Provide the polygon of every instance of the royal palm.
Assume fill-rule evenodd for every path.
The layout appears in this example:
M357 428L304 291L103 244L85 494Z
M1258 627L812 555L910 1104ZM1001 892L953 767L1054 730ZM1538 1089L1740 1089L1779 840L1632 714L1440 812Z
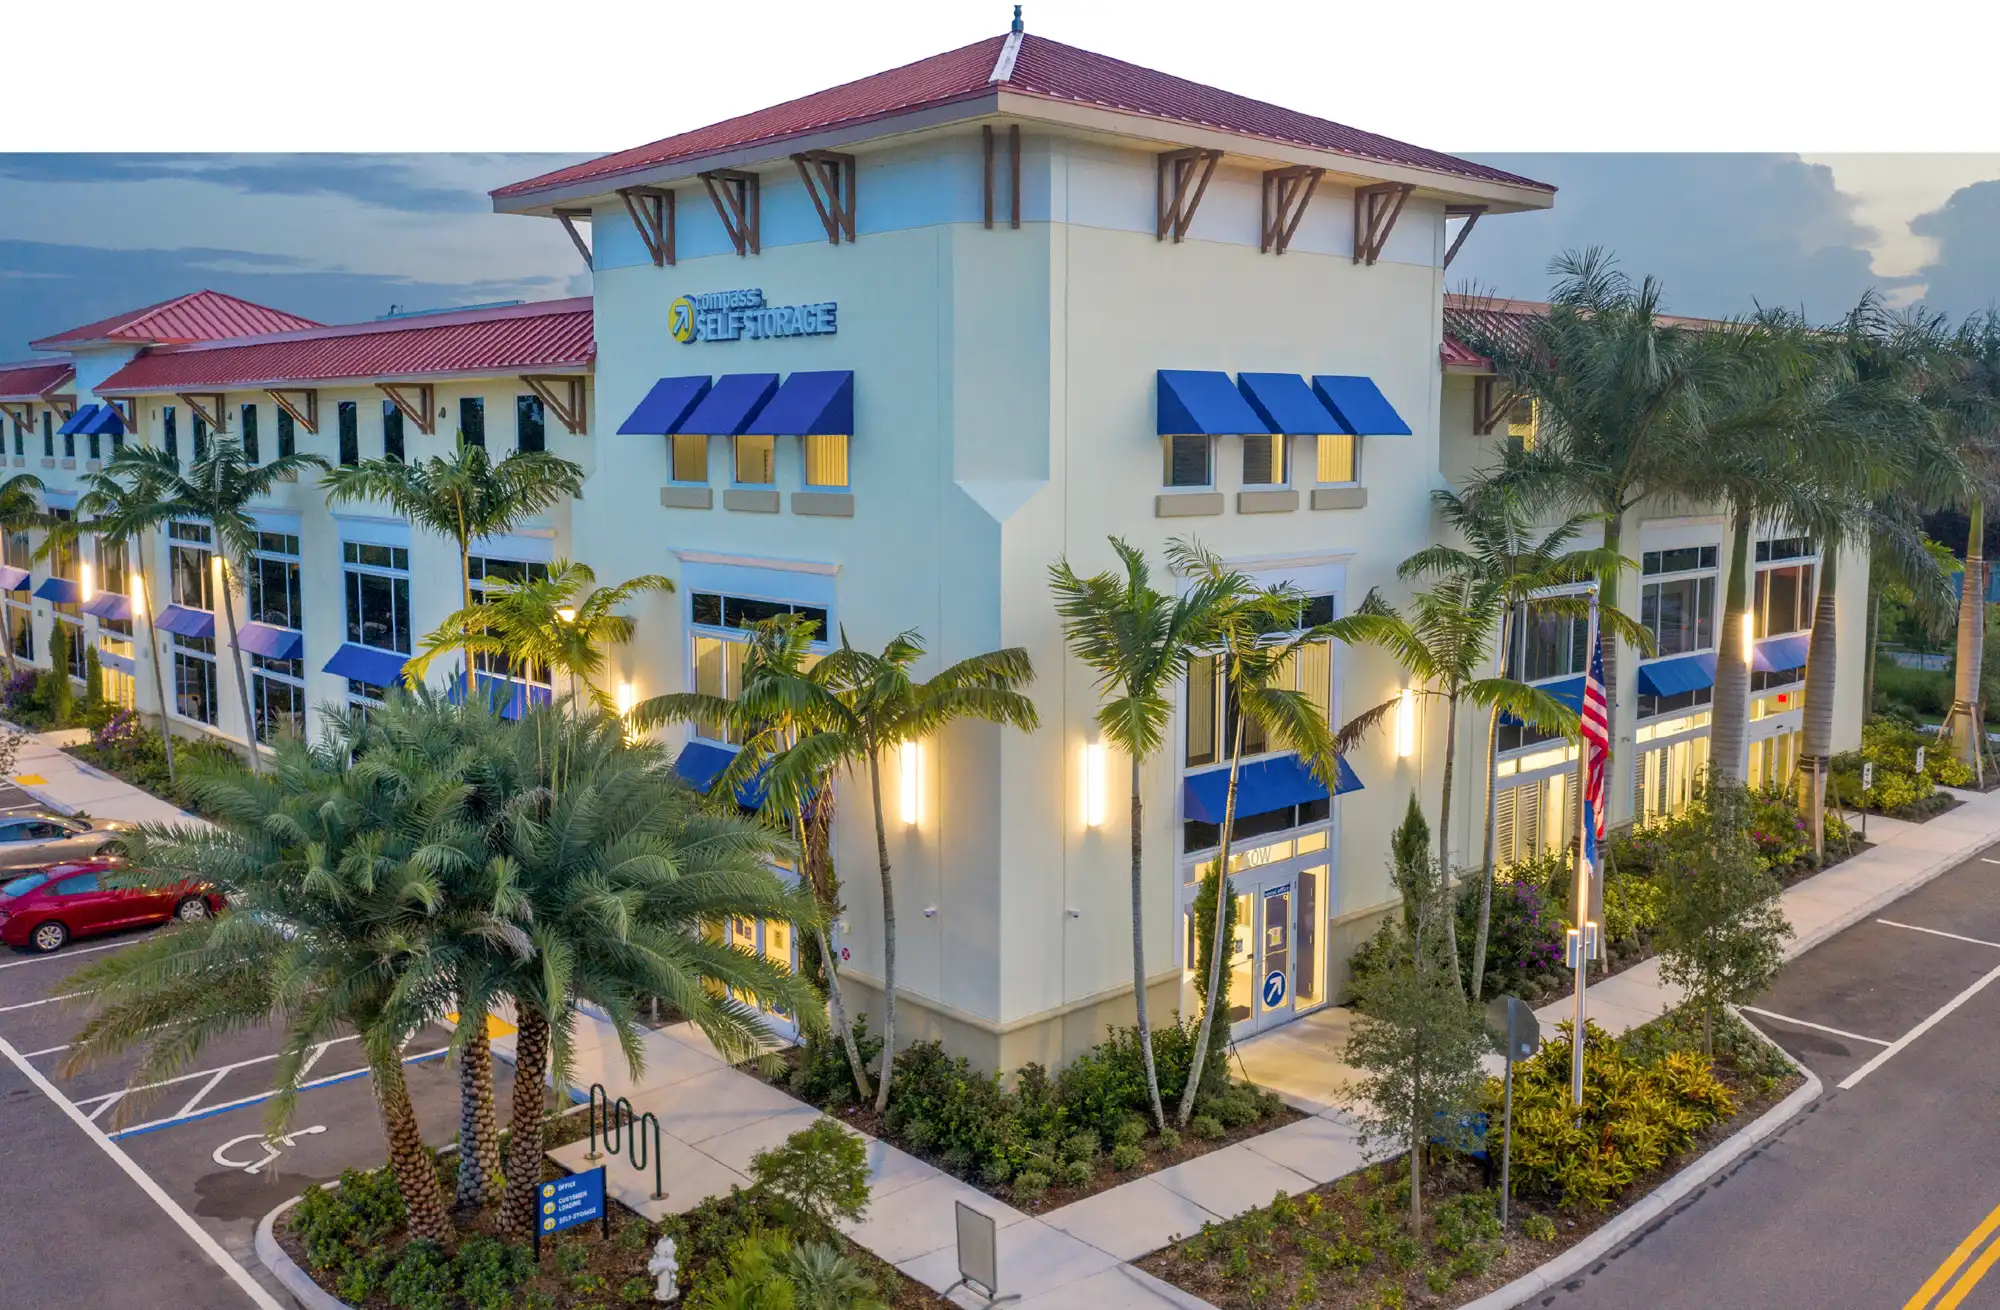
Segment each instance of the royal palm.
M12 475L0 484L0 533L9 534L37 524L41 519L41 508L36 494L44 486L36 475L21 473ZM15 663L15 647L10 606L0 597L0 636L4 636L6 661L11 670Z

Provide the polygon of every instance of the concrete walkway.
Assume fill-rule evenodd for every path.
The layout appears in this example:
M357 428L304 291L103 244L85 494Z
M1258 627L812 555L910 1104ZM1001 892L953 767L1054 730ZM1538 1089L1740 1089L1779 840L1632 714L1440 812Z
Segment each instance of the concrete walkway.
M24 733L12 724L0 722L0 731L25 736L9 780L31 795L39 803L62 814L85 813L92 817L138 822L202 822L175 806L65 753L60 747L89 739L84 730L66 730L37 734Z

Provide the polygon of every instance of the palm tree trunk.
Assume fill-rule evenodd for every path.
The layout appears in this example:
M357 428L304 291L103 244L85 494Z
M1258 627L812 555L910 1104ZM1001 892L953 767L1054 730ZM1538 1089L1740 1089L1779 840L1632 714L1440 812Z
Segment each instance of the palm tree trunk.
M462 1010L459 1022L476 1025L463 1050L459 1070L461 1108L456 1204L464 1209L479 1210L489 1201L489 1188L502 1171L494 1104L492 1063L486 1013L483 1007L477 1014Z
M4 597L0 597L0 635L4 635L6 667L10 676L16 669L16 657L11 622L11 605Z
M1750 513L1739 507L1732 512L1731 555L1725 590L1723 627L1718 644L1718 658L1711 717L1711 770L1717 778L1736 783L1744 781L1747 770L1747 724L1750 662L1752 654L1744 621L1749 612L1751 532Z
M1868 597L1867 632L1867 646L1864 662L1864 678L1862 716L1864 722L1872 716L1876 671L1880 637L1881 583L1871 575Z
M869 771L876 835L883 910L884 1007L884 1042L880 1075L876 1089L875 1106L878 1112L886 1111L890 1090L895 1052L896 991L895 959L896 955L896 924L893 888L880 783L880 750L871 750L869 754Z
M511 1088L510 1137L500 1218L500 1231L512 1240L528 1241L534 1232L536 1192L540 1179L544 1137L543 1130L545 1080L551 1030L547 1019L516 997L517 1023L515 1070Z
M1496 814L1495 761L1499 710L1489 711L1488 734L1484 761L1485 793L1481 896L1471 966L1471 996L1476 1002L1483 994L1483 977L1488 948L1495 877Z
M829 937L823 925L814 925L814 931L816 942L827 971L829 1008L835 1028L843 1044L859 1098L864 1101L870 1099L872 1093L846 1008L838 976L837 959L831 949Z
M1443 893L1442 911L1450 963L1455 983L1463 996L1465 985L1459 962L1452 869L1449 856L1449 827L1454 776L1459 690L1455 683L1447 701L1448 708L1442 778L1440 819L1437 835L1437 847L1440 883Z
M1221 963L1231 944L1225 939L1230 891L1228 860L1237 802L1239 774L1246 718L1239 710L1232 744L1229 780L1217 859L1217 894L1208 968L1206 1002L1198 1029L1186 1082L1176 1117L1179 1126L1184 1130L1190 1122L1205 1070L1217 1007L1225 1004L1226 999L1221 994Z
M164 688L163 664L157 630L154 625L154 612L150 600L150 590L146 587L143 572L139 586L144 620L147 630L153 676L159 709L161 735L169 781L175 781L175 760L169 707Z
M1149 1015L1143 932L1142 821L1141 770L1139 757L1135 753L1131 760L1131 851L1130 880L1136 1028L1155 1128L1164 1128L1165 1120L1158 1080Z
M454 1233L431 1153L422 1138L398 1056L393 1052L385 1059L371 1060L371 1077L388 1144L389 1163L406 1207L408 1232L412 1238L445 1245Z
M1824 841L1827 762L1831 758L1837 651L1837 610L1835 599L1840 548L1833 544L1824 553L1818 577L1818 591L1808 653L1803 718L1803 753L1811 762L1808 803L1815 861L1824 859Z
M1954 702L1945 730L1951 734L1953 752L1958 760L1977 771L1983 727L1977 712L1982 667L1985 608L1985 581L1983 551L1984 523L1984 501L1974 500L1968 511L1968 543L1960 598L1957 632Z
M229 648L244 715L245 744L247 765L253 773L260 771L261 763L249 686L241 650L237 640L238 630L234 610L231 586L226 569L222 570L221 588L225 614L229 628Z
M828 847L830 836L832 785L829 780L808 804L808 817L796 821L805 876L826 921L831 921L838 912ZM835 1029L842 1041L860 1100L868 1101L873 1095L851 1024L838 975L838 959L831 946L824 922L814 925L815 936L827 976L829 1008Z

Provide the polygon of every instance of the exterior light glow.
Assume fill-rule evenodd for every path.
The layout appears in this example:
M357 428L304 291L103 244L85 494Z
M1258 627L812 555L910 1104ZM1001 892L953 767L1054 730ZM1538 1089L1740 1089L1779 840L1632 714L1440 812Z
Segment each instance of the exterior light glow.
M577 611L570 607L562 607L557 610L557 616L564 624L575 623L577 616Z
M622 717L629 716L635 707L637 700L636 688L632 682L624 681L619 684L616 695L616 702L618 714Z
M921 752L920 743L913 741L904 741L899 749L900 794L899 798L902 816L906 825L915 826L920 820L920 772Z
M1747 612L1743 615L1742 624L1742 635L1744 662L1748 666L1754 666L1754 650L1755 646L1754 629L1754 613Z
M95 597L94 575L93 566L87 559L81 562L81 577L80 586L81 600L85 603L89 602Z
M1415 690L1407 687L1401 691L1395 713L1395 735L1396 753L1399 758L1408 758L1414 754L1416 746Z
M140 569L135 566L130 568L128 579L129 596L135 612L140 613L146 612L144 584Z
M1083 810L1086 826L1093 828L1100 827L1104 822L1106 814L1107 786L1107 757L1105 745L1100 741L1083 746Z

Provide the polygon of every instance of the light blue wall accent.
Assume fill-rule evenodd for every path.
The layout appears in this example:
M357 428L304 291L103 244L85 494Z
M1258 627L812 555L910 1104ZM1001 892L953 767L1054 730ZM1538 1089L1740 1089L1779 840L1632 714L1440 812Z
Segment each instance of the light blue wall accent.
M701 561L687 561L682 564L681 591L713 591L738 596L826 607L831 611L835 596L835 579L832 575Z

